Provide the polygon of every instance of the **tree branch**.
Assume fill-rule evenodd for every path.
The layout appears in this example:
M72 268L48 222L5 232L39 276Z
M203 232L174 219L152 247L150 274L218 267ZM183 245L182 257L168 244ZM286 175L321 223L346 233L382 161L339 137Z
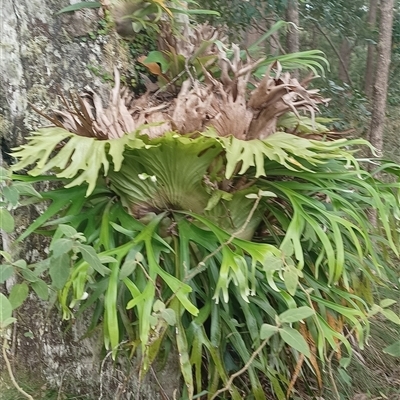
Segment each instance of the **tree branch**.
M339 52L332 41L329 37L323 30L319 24L317 22L313 21L313 22L317 28L323 35L326 39L334 51L338 58L349 82L350 86L353 86L347 67L344 61Z
M251 355L251 356L247 362L243 367L242 369L231 375L225 387L219 390L212 396L210 400L213 400L217 398L219 394L220 394L230 389L231 386L235 378L236 378L245 372L246 372L254 360L257 356L262 350L268 342L270 338L266 338L261 344Z

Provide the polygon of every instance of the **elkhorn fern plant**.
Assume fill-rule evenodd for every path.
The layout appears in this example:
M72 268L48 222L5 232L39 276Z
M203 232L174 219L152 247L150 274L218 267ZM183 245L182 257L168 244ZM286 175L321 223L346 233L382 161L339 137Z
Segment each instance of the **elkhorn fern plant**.
M95 304L92 328L102 320L105 344L115 357L121 342L127 337L141 359L141 377L168 341L174 342L179 354L183 380L182 399L204 392L207 398L267 399L266 381L280 400L292 391L300 369L311 370L320 389L323 385L321 370L335 351L345 368L352 353L347 328L362 347L368 337L370 316L385 308L373 306L372 286L386 282L390 276L388 251L398 255L399 167L382 161L380 171L395 176L395 183L385 183L361 167L355 155L358 146L369 144L362 140L332 139L332 133L315 117L319 105L327 102L314 90L307 89L308 81L298 82L274 60L260 81L256 77L266 60L252 61L237 47L228 48L211 35L214 39L185 46L181 36L170 42L192 53L184 54L186 64L172 74L180 62L160 70L160 89L135 98L120 88L118 71L108 108L104 109L96 93L88 92L64 101L65 109L47 117L55 126L41 129L28 138L28 143L14 150L15 171L35 165L29 172L33 181L50 179L43 174L51 171L64 186L41 194L48 203L46 211L27 229L22 238L37 230L53 236L51 248L59 302L66 320ZM367 209L375 208L381 224L377 233L367 217ZM162 56L179 61L181 55L171 47ZM304 57L300 54L289 61L299 67ZM208 63L195 64L203 54ZM28 179L15 174L15 179Z

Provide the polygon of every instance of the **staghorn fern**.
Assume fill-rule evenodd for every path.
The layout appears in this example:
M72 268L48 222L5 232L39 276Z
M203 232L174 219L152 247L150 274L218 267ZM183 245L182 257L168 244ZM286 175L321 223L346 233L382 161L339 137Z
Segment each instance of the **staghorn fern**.
M353 351L343 325L354 331L361 348L368 334L369 319L376 311L371 300L372 285L384 282L391 274L388 249L398 255L399 167L385 161L380 168L396 179L389 185L363 169L355 154L359 146L369 144L362 140L325 140L329 134L312 115L325 100L281 71L279 64L269 64L268 72L258 84L252 73L259 73L262 63L244 59L238 47L228 49L211 42L221 72L202 70L202 74L168 84L158 93L148 93L135 99L115 86L108 109L104 109L93 92L77 97L51 120L56 127L41 129L13 154L19 160L14 170L37 164L30 172L33 178L15 175L15 179L38 181L50 179L42 174L52 170L65 187L42 193L43 200L51 202L44 213L28 228L23 237L39 228L53 235L51 250L54 263L63 269L57 244L60 237L74 242L64 254L74 261L57 296L65 318L72 318L74 306L78 315L94 303L99 311L93 314L92 328L102 320L105 344L116 358L118 346L126 335L134 349L140 347L141 375L145 374L167 340L173 340L180 354L180 365L185 385L182 395L190 399L206 390L210 399L230 388L229 398L241 399L243 395L265 400L265 376L279 400L285 398L284 390L292 386L291 371L304 362L314 372L318 384L322 386L321 372L332 351L337 353L342 344L349 357ZM249 388L229 379L229 374L245 365ZM366 208L375 208L381 223L379 235L375 234L366 214ZM79 231L88 239L85 245L75 242ZM248 82L257 87L249 94Z

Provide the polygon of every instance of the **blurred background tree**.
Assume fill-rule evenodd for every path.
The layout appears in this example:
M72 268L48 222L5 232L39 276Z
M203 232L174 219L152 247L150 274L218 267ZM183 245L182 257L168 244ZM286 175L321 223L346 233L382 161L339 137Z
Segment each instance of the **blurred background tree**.
M233 1L199 0L200 6L219 11L222 17L213 19L212 23L224 25L232 39L250 45L276 21L280 19L290 21L299 27L299 31L292 28L275 35L269 44L269 53L287 53L318 48L324 52L330 64L330 70L326 77L321 77L316 84L323 89L324 95L332 99L329 109L324 112L326 116L337 118L332 127L339 130L356 129L356 134L368 137L371 116L373 87L380 74L376 75L377 46L379 34L379 22L382 17L382 10L386 5L385 17L389 8L393 16L392 43L391 42L388 94L388 108L384 140L385 152L391 157L400 160L400 153L396 134L399 114L396 107L400 104L400 80L396 79L400 66L400 17L399 2L395 0L392 6L386 1L371 0L337 1L307 0L269 0Z

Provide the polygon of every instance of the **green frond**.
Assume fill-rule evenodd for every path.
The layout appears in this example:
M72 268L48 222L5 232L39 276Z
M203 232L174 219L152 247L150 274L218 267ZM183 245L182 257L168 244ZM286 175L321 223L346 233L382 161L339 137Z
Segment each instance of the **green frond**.
M288 113L281 116L278 120L277 126L287 132L297 132L305 135L310 134L312 135L316 133L320 134L329 132L329 129L323 124L332 121L321 118L315 118L315 120L309 117L305 116L297 116L293 113Z
M306 170L312 173L312 166L327 162L331 159L340 158L346 159L348 168L354 168L358 171L359 169L358 162L351 153L357 150L349 150L347 147L357 145L370 145L367 141L361 139L353 140L340 139L335 141L325 142L303 138L282 132L276 133L263 140L256 139L247 141L239 140L232 136L226 137L219 137L214 131L210 130L201 134L213 138L220 143L225 150L225 154L227 162L225 175L227 179L230 179L240 166L238 173L243 174L248 173L249 167L255 167L254 177L266 176L269 172L265 170L265 160L275 161L289 170L294 171Z
M150 140L145 140L147 146L142 149L127 149L122 167L119 171L111 171L108 175L113 189L119 194L124 205L135 214L135 210L152 211L169 210L189 210L200 213L206 208L209 198L204 182L204 178L207 174L208 169L215 158L221 150L217 143L202 137L195 139L184 137L172 133L161 138Z
M188 38L175 36L172 28L165 31L162 47L142 61L158 77L161 86L137 98L120 91L118 71L109 107L105 110L95 92L71 98L72 106L64 99L68 112L56 112L57 118L47 117L56 126L33 133L26 144L14 149L14 171L28 169L29 176L13 174L13 179L24 182L57 181L63 187L43 192L34 201L47 203L44 211L21 236L19 241L34 231L51 237L49 275L65 320L94 308L90 329L102 323L105 346L115 358L124 338L133 354L139 347L141 359L139 381L149 369L169 339L177 346L184 387L183 397L216 396L220 387L229 386L228 398L265 400L265 376L279 399L284 399L298 361L304 356L306 367L314 371L319 381L332 352L346 351L348 358L341 361L343 367L352 355L352 345L342 326L353 332L361 349L369 335L370 317L384 308L373 304L373 287L394 278L390 261L400 253L400 166L380 159L377 170L369 173L364 164L376 160L356 158L362 146L375 151L365 139L338 139L324 126L325 120L314 117L319 105L327 102L314 90L307 90L308 79L301 83L282 70L308 68L316 75L329 67L321 51L308 51L254 61L253 56L261 54L260 43L288 23L279 20L246 54L235 45L228 46L218 39L220 32L206 25L198 26ZM137 14L138 31L149 11L159 17L177 11L166 6L165 1L153 1ZM245 384L231 376L246 365ZM378 229L369 221L368 210L376 210ZM248 94L250 81L256 89Z
M310 50L301 52L286 54L272 57L268 57L265 61L261 62L253 75L260 79L264 76L271 64L278 62L282 65L283 69L288 70L298 69L305 70L311 70L314 76L325 76L325 69L329 70L329 64L322 51L316 50Z
M98 177L107 175L111 164L111 169L117 171L121 168L125 146L136 147L144 147L144 143L139 139L132 139L127 135L119 139L107 140L79 136L61 128L56 127L42 129L33 133L28 139L28 143L13 149L13 156L19 160L13 167L13 171L18 171L36 163L36 167L30 170L29 175L38 176L50 171L55 171L57 177L69 179L73 179L66 187L78 186L85 182L89 184L86 195L92 193L95 188Z

